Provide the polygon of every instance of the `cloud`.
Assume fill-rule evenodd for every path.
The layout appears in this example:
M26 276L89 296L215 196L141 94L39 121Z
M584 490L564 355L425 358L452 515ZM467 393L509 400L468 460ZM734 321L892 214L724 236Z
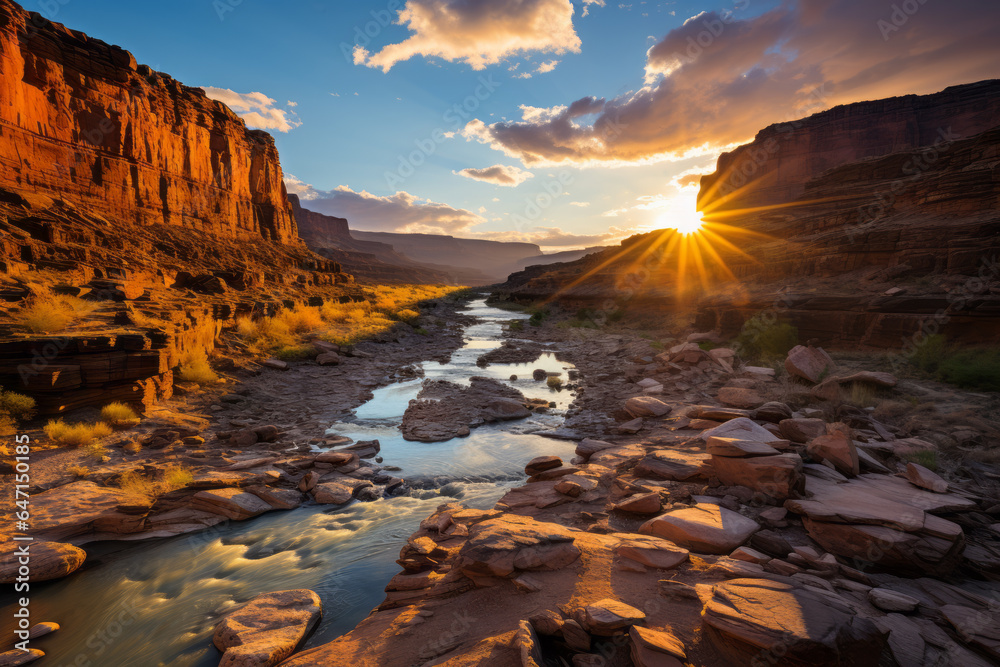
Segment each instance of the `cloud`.
M231 90L212 87L202 87L206 95L210 98L224 103L238 115L249 127L286 132L302 125L294 112L276 108L277 101L259 92L254 92L243 94L235 92ZM289 101L288 106L294 107L295 103Z
M614 227L610 227L607 232L596 234L576 234L565 231L558 227L534 227L527 231L503 231L481 232L474 233L474 237L496 241L533 243L543 247L567 248L574 247L585 247L615 244L637 232L637 230Z
M559 60L552 60L540 64L536 70L536 73L542 74L551 72L557 67L560 62Z
M583 208L588 207L592 204L590 202L574 201L569 203L570 206L578 207Z
M405 7L398 12L397 24L406 26L412 34L400 43L390 44L373 53L360 46L355 47L353 53L354 63L388 71L396 64L417 56L436 57L453 62L465 62L477 71L514 55L533 52L560 54L580 52L581 41L572 24L574 9L571 0L407 0Z
M404 191L397 192L390 196L379 196L363 191L355 191L347 186L341 186L329 191L318 190L289 174L285 174L285 184L288 192L297 194L309 202L308 209L333 216L347 218L352 229L371 231L450 234L467 233L470 228L484 222L484 218L470 211L420 198Z
M453 173L472 179L492 183L499 186L510 187L515 187L535 176L531 173L514 166L507 166L499 164L490 167L479 169L469 168Z
M905 94L927 94L957 83L996 77L1000 46L993 29L1000 17L1000 6L993 0L964 0L922 4L895 32L880 28L879 20L893 27L891 7L866 0L788 0L776 8L751 18L731 13L705 12L688 20L649 49L645 66L645 86L610 100L589 96L544 115L525 113L521 120L489 124L476 118L467 125L463 136L483 142L529 166L558 164L634 164L710 154L751 139L765 125L797 118L835 105ZM584 122L577 107L581 105L597 116Z

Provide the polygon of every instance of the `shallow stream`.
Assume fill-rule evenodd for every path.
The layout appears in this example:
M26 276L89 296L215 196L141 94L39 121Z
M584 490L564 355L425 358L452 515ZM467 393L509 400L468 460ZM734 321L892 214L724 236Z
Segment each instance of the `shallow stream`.
M491 508L507 489L524 483L523 465L537 455L552 454L571 459L574 445L535 434L560 427L563 413L574 397L567 391L558 391L532 379L532 369L541 368L566 374L569 368L548 352L531 364L496 364L484 369L476 366L477 357L501 345L503 323L526 316L488 307L481 298L466 307L478 321L465 329L465 346L454 353L449 363L421 363L425 377L467 384L472 376L492 377L510 383L530 398L544 398L558 405L547 414L473 429L470 436L432 444L404 441L397 429L408 402L418 394L423 378L382 387L346 421L331 425L328 433L360 440L379 439L384 466L400 468L390 474L404 478L414 487L409 495L335 508L308 503L290 512L272 512L247 522L227 522L207 531L163 540L87 545L89 560L81 571L65 579L31 587L32 622L55 621L63 627L59 632L31 643L48 654L38 664L44 667L217 667L221 655L211 644L211 633L220 615L262 592L299 588L314 589L323 600L324 618L306 646L328 642L350 630L384 599L384 586L401 569L395 562L406 539L439 504L456 500L477 508Z

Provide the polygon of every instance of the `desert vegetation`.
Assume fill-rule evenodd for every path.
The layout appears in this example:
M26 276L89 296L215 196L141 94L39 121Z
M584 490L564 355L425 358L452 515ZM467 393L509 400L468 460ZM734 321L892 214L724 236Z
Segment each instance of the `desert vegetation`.
M36 404L31 397L11 391L6 391L0 386L0 435L11 435L18 424L22 421L29 419L34 416Z
M910 363L918 370L931 377L965 389L985 391L1000 391L1000 347L960 347L949 344L945 336L937 334L923 338L914 348L909 356Z
M139 424L140 418L132 408L124 403L118 402L114 402L103 407L101 411L101 420L115 429L125 429L130 428Z
M70 424L61 419L49 421L44 428L45 434L55 445L71 447L85 447L91 445L97 440L111 435L113 431L109 425L103 422Z
M274 316L256 319L242 318L237 321L236 333L257 353L273 353L281 359L294 359L315 355L307 339L318 339L341 345L348 345L383 332L400 322L414 325L420 316L418 302L445 296L455 291L453 287L421 285L393 286L386 285L370 288L367 301L342 303L327 303L321 306L299 306L281 311Z
M96 307L96 303L72 296L57 294L47 288L39 288L34 296L28 299L24 305L12 314L13 324L31 333L59 333L91 313Z
M127 502L138 505L144 505L149 503L157 497L169 492L186 487L193 479L193 475L190 469L181 465L174 465L164 469L159 479L154 479L140 474L133 470L127 471L119 477L118 486L124 493Z

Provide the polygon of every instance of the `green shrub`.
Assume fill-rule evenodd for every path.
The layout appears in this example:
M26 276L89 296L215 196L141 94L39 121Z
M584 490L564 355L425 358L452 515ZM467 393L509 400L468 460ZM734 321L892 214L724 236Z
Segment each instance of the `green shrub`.
M908 453L903 457L907 460L922 466L932 471L936 471L938 467L937 451L929 449L923 449Z
M515 320L509 323L508 328L511 331L524 331L524 324L522 320Z
M34 416L36 405L35 400L28 396L9 391L4 391L0 387L0 415L7 416L11 418L14 422L30 419Z
M944 381L965 389L985 391L1000 391L1000 348L971 348L948 353L940 363L938 371L939 377Z
M542 309L540 310L535 310L529 319L529 324L532 326L540 326L543 321L550 315L547 310Z
M763 313L759 313L745 322L734 343L737 352L746 360L758 362L764 362L779 359L784 356L794 347L798 344L798 330L789 323L779 321Z
M919 369L929 373L934 373L938 371L940 365L946 354L947 345L945 336L940 334L937 334L925 337L917 344L908 356L911 363Z

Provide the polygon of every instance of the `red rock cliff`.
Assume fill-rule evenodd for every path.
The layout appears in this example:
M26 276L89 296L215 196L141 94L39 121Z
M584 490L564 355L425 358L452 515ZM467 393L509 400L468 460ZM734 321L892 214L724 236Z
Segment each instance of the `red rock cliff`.
M278 156L272 137L263 131L249 131L238 117L222 103L207 98L201 89L186 87L168 76L138 64L129 52L47 20L7 0L0 0L0 187L29 190L64 197L110 220L146 225L163 224L192 228L226 237L256 236L285 243L300 244L295 221L286 198Z

